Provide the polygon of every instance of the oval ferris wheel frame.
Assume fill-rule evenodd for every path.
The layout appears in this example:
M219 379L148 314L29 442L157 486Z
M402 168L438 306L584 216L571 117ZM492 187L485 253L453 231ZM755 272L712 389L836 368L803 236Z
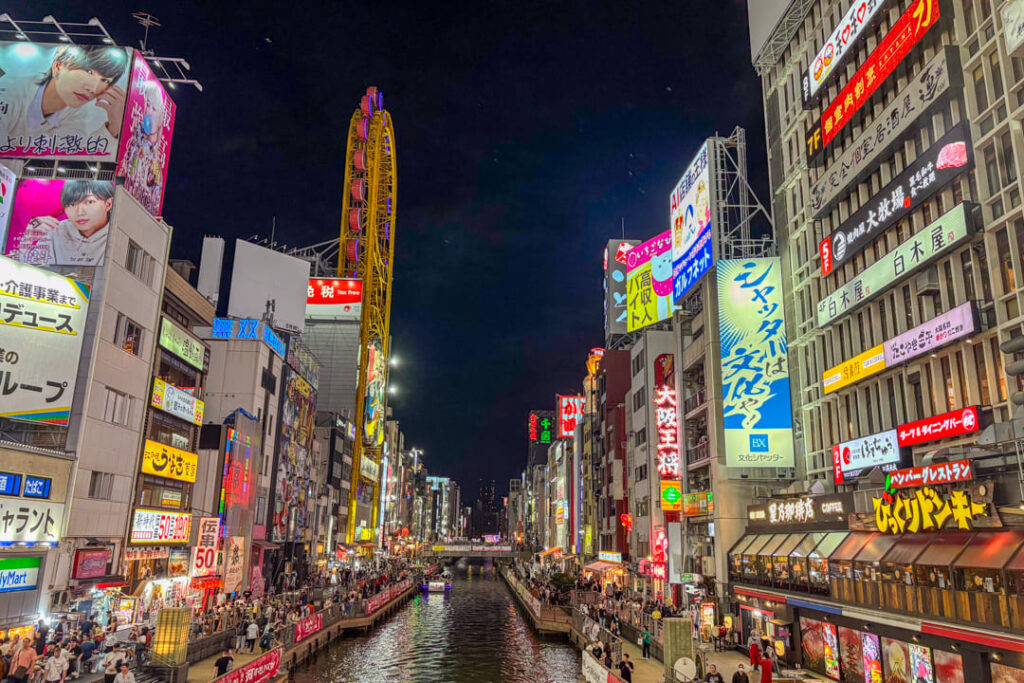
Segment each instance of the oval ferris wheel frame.
M396 216L396 159L394 130L390 114L380 106L382 98L375 88L369 88L359 109L355 110L350 120L346 153L345 174L337 276L363 280L363 294L355 412L354 419L356 430L352 468L357 481L361 474L361 459L365 457L379 465L381 453L378 437L368 444L365 438L365 408L368 379L368 346L373 339L378 339L383 353L385 377L387 372L390 349L390 316ZM354 543L356 515L356 485L350 489L346 542ZM376 481L366 480L374 491L373 499L372 529L377 526L380 472ZM386 412L382 415L378 429L384 430Z

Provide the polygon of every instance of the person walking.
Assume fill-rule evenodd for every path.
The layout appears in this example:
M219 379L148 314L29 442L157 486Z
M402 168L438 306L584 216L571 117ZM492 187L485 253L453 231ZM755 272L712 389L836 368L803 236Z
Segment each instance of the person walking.
M620 677L627 683L631 683L634 666L632 662L631 662L627 653L622 654L623 659L619 664Z
M744 664L739 664L736 671L733 675L732 679L732 683L749 683L749 678L744 668Z
M246 628L246 644L250 653L254 652L255 645L260 633L259 628L255 620L251 620Z
M25 683L31 674L37 659L38 655L32 645L32 639L27 636L23 638L22 646L12 658L10 669L11 672L9 678L16 683Z
M649 630L645 629L641 638L642 648L642 659L649 659L650 657L651 638Z
M757 671L760 663L760 641L759 634L755 631L753 631L748 642L751 669Z

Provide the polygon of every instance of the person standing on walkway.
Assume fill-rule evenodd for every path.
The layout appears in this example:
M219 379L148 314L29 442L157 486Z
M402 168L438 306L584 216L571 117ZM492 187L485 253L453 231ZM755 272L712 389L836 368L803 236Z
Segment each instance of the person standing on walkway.
M218 677L222 676L231 670L233 662L233 657L232 657L229 649L225 649L221 657L217 659L214 665L216 669Z
M641 638L642 648L642 659L649 659L650 657L651 638L650 635L649 630L645 629Z
M743 664L739 664L735 673L732 678L732 683L749 683L749 679Z
M773 664L771 659L767 654L761 659L760 664L762 668L760 680L760 683L772 683L772 674Z
M715 664L711 664L709 668L709 672L705 675L705 683L724 683L724 679L722 675L717 671L717 667Z
M752 670L757 670L760 663L760 639L759 634L755 631L753 631L748 642L749 653Z
M129 664L123 663L120 672L115 677L113 683L137 683L134 674L129 670Z
M622 654L623 659L619 664L620 677L627 683L631 683L632 679L632 674L634 670L634 664L631 662L627 653Z
M25 683L32 671L38 657L36 652L32 645L32 640L27 636L23 638L21 649L16 653L12 659L10 667L10 679L16 683Z
M246 629L246 644L250 653L253 653L259 634L259 628L255 620L251 620Z

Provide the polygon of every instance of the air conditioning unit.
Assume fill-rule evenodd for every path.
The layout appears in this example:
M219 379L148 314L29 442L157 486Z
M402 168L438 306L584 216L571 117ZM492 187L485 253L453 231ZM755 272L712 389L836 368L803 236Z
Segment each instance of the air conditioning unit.
M61 591L55 591L50 594L50 611L60 611L71 603L71 596L70 591L63 590Z
M917 290L918 296L927 296L934 295L939 293L939 281L938 268L933 265L918 275L916 279Z

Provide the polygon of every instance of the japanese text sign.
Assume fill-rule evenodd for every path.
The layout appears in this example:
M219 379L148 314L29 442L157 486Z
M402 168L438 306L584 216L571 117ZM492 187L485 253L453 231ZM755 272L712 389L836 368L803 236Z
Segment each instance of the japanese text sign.
M27 475L25 478L25 483L22 495L29 498L48 499L51 493L52 479L43 477Z
M58 535L62 527L65 505L61 503L56 503L18 498L16 499L0 499L0 543L35 545L55 545L59 539Z
M100 577L105 575L112 551L108 549L100 549L96 550L76 550L73 567L72 578L79 579L84 579Z
M198 461L198 455L147 439L144 446L141 471L146 474L192 483L196 482Z
M782 525L798 525L802 527L829 526L845 522L848 515L854 511L853 494L838 494L790 498L747 507L748 528L770 527Z
M361 309L363 294L363 281L358 279L336 278L310 278L308 282L306 306L306 319L359 320L361 316Z
M558 421L557 438L573 438L578 420L583 416L585 408L585 397L581 396L561 396L557 396L558 408Z
M910 446L950 437L972 433L980 430L980 423L977 405L964 408L901 425L898 429L899 446Z
M20 41L0 44L0 138L0 157L61 158L115 162L118 151L118 137L122 134L125 94L128 86L132 50L106 45L46 45ZM102 79L96 86L77 85L83 74L94 73Z
M967 127L962 123L955 126L905 168L896 178L866 201L858 210L835 231L819 244L823 277L827 275L865 248L887 229L903 218L962 173L973 163L973 149Z
M896 429L883 432L841 443L833 447L833 465L836 484L844 483L846 475L878 466L894 465L900 461L901 453Z
M807 73L803 78L803 97L805 108L820 88L824 86L849 54L850 49L881 7L885 4L887 0L855 0L841 20L829 36L808 67Z
M179 327L168 318L162 318L159 339L160 346L166 349L199 370L204 370L205 348L201 342L194 338L186 331Z
M322 614L318 612L296 622L295 627L295 642L297 643L318 632L322 627Z
M286 349L284 341L265 323L255 319L245 319L215 318L211 331L211 338L218 339L262 340L265 344L281 357L286 356Z
M886 488L892 490L922 486L938 485L970 481L974 478L970 462L966 460L952 462L911 468L893 471L887 475Z
M824 327L857 308L939 256L951 250L967 239L972 229L970 205L961 203L934 221L920 232L916 233L817 303L817 322L820 327Z
M837 154L830 166L811 184L809 208L813 218L821 218L833 205L847 188L877 168L877 160L907 133L915 122L940 100L953 84L959 87L960 71L958 52L954 49L944 49L932 58L896 96L841 153Z
M553 412L549 411L531 411L529 415L528 428L530 443L547 444L552 444L555 426L555 417Z
M657 465L660 476L664 479L679 479L682 473L678 435L678 412L677 393L673 387L666 385L661 385L654 388L655 419L658 436L657 445Z
M70 415L90 294L89 288L83 284L39 268L0 256L0 417L66 426Z
M278 647L260 656L246 664L220 677L213 679L216 683L267 683L277 677L280 670L282 648Z
M655 237L626 252L627 264L627 331L632 332L652 324L668 319L676 308L672 302L672 231L666 231Z
M780 259L776 258L721 260L717 266L717 294L719 314L720 364L726 463L728 467L769 468L794 466L791 399Z
M196 398L190 394L158 378L155 378L151 401L151 405L196 425L202 425L204 410L204 402Z
M693 492L684 493L681 500L681 512L683 517L688 517L701 516L712 514L714 510L713 499L713 493L709 491Z
M973 334L978 330L973 302L966 302L904 333L894 336L883 344L886 367L891 367L934 350L946 344Z
M242 536L231 536L226 539L227 543L224 552L224 559L223 588L224 592L230 594L241 590L245 574L246 556L246 538Z
M682 485L680 481L661 480L661 510L666 511L678 512L682 510L682 500L683 494L681 490Z
M886 369L883 352L883 345L879 345L826 371L823 375L823 383L824 393L828 394Z
M626 253L641 242L635 240L621 240L617 239L608 241L605 249L603 263L604 273L604 323L606 343L610 341L615 335L621 335L627 333L627 300L626 296L627 264Z
M947 528L970 530L974 528L978 518L990 516L988 503L973 501L972 491L960 490L945 492L926 486L893 495L886 494L880 498L873 498L875 525L881 533L915 533L937 531Z
M22 476L18 474L6 472L0 472L0 495L9 496L19 496L21 491Z
M823 110L819 126L807 136L808 150L811 163L838 134L871 97L916 44L939 19L939 0L914 0L909 7L833 101Z
M133 516L130 541L134 543L188 543L191 525L191 514L158 510L136 509Z
M126 191L138 201L153 216L161 216L176 110L176 106L167 94L159 79L154 75L142 54L135 52L119 145L117 176L123 178Z
M214 575L218 573L217 554L217 548L220 529L220 517L205 517L199 519L199 526L198 539L192 555L192 565L190 573L191 577L202 577Z
M713 208L712 195L710 150L714 143L709 140L704 143L673 190L670 196L670 215L672 246L672 301L678 303L701 277L709 270L713 260L712 229L712 214Z

